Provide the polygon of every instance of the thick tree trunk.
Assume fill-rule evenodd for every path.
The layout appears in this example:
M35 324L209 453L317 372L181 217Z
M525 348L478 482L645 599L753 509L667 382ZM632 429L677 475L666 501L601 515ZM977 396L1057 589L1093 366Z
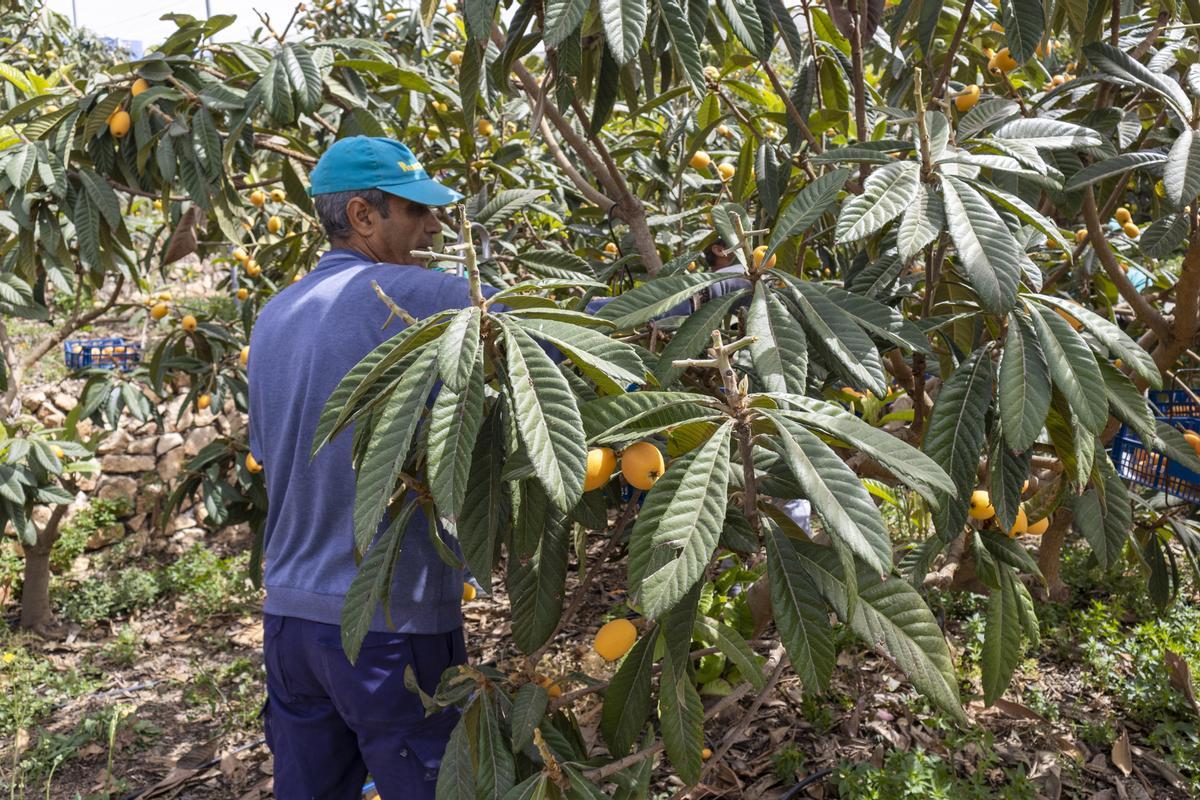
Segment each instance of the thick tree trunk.
M50 604L49 589L51 544L40 544L25 548L25 557L24 580L22 589L20 627L43 632L55 622Z

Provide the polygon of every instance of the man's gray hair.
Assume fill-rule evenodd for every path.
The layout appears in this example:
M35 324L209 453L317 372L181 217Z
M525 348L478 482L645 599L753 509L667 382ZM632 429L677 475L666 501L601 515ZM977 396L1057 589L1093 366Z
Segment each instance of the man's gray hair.
M332 241L344 239L353 233L347 214L347 205L354 197L360 197L378 211L382 217L388 218L388 194L381 190L372 188L319 194L312 197L317 216L324 228L328 238Z

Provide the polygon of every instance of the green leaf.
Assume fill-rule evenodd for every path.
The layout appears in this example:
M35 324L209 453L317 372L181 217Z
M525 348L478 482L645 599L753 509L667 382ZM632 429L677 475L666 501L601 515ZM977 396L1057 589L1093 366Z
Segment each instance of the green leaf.
M1193 203L1200 194L1200 134L1191 129L1185 129L1180 134L1172 146L1167 157L1162 179L1167 198L1176 208L1181 209Z
M1170 213L1157 219L1144 229L1138 240L1138 246L1144 255L1150 258L1162 259L1168 257L1184 240L1188 236L1189 228L1189 223L1187 215L1180 213Z
M342 646L346 656L352 664L356 662L362 642L369 628L379 602L386 597L390 588L395 563L400 553L409 521L416 506L415 500L407 504L368 551L345 595L342 608L340 629Z
M548 703L548 694L546 689L534 683L526 683L520 687L514 698L509 719L512 736L511 744L513 753L518 753L533 742L534 731L545 715Z
M373 432L356 479L354 509L355 549L361 554L376 533L396 484L397 475L407 459L411 441L419 423L437 374L433 367L437 348L427 347L401 380L394 393L389 399Z
M472 306L461 311L453 318L439 341L438 364L438 371L446 387L456 392L460 391L466 386L474 371L480 349L480 336L481 312L478 307Z
M575 254L560 250L547 250L522 251L516 254L517 260L531 272L543 277L575 280L594 281L593 271L586 261Z
M627 385L642 383L646 376L646 369L637 350L629 344L612 338L596 330L563 322L545 319L519 318L515 323L532 336L554 345L606 394L623 393Z
M660 677L659 710L660 729L667 754L676 773L688 786L699 781L701 769L701 750L703 746L703 704L691 676L686 670L674 673L664 670Z
M1025 257L1010 231L990 204L974 189L963 181L950 176L942 176L944 206L949 229L967 278L985 311L994 314L1005 314L1014 306L1020 274L1020 263Z
M599 0L600 15L603 23L609 51L618 64L624 65L634 58L642 44L646 31L648 13L645 0Z
M1042 0L1002 0L1001 11L1006 42L1009 46L1012 55L1019 63L1023 63L1034 57L1042 39L1045 27L1045 15Z
M921 328L897 310L870 298L833 286L811 281L801 281L785 273L773 270L772 274L782 278L799 292L805 295L811 300L814 294L822 295L849 315L857 325L874 335L904 349L933 355L928 338Z
M822 356L825 366L837 373L852 386L867 388L880 398L887 394L887 382L883 373L882 361L874 344L852 317L829 299L827 295L819 292L803 293L794 289L789 296L799 313L799 319L805 327L809 341Z
M1070 250L1072 246L1062 234L1056 223L1042 214L1035 208L1016 195L999 189L985 181L970 181L972 186L989 197L1004 209L1010 212L1023 222L1027 223L1046 236L1048 240L1058 243L1060 249L1065 252ZM1039 276L1037 285L1041 286ZM1031 282L1027 276L1027 282Z
M714 644L733 663L737 666L741 674L757 689L761 690L766 683L760 667L755 659L756 655L744 638L735 628L703 615L696 615L693 627L693 637Z
M755 369L763 383L769 391L804 394L806 386L808 359L807 341L802 327L791 315L773 291L767 289L762 281L756 283L746 321L746 333L758 339L749 346Z
M1166 162L1166 156L1160 152L1146 151L1139 151L1119 155L1093 163L1075 173L1064 186L1064 191L1075 191L1103 180L1128 171Z
M713 401L708 396L683 392L666 392L638 391L589 401L580 408L586 440L594 445L645 438L660 429L694 420L706 418L716 412L707 406Z
M660 353L653 373L659 385L666 386L670 384L684 372L683 368L673 366L674 361L696 357L712 344L711 331L717 328L724 328L722 323L736 303L745 298L745 291L738 291L711 300L686 318Z
M772 524L766 536L768 582L774 621L793 667L799 675L806 690L815 693L824 691L828 686L836 659L836 653L825 603L805 569L790 538L783 534ZM749 674L739 666L743 675Z
M880 575L889 574L892 568L892 550L891 541L878 509L859 479L831 449L804 427L780 413L763 408L760 412L774 423L781 456L820 518L827 533L839 541Z
M466 362L473 373L459 392L444 384L433 405L429 422L427 467L431 491L440 513L455 523L462 510L467 490L476 438L482 425L484 406L484 372L481 354L477 348L471 360Z
M1139 86L1158 94L1167 100L1171 108L1185 125L1190 120L1192 112L1191 102L1180 86L1171 78L1154 71L1137 61L1121 50L1105 42L1093 42L1084 47L1083 51L1088 61L1111 78L1122 84Z
M626 330L636 327L669 310L706 287L729 278L728 273L700 273L682 272L648 281L641 286L623 294L597 311L597 317L611 321L617 330Z
M475 216L475 221L485 225L496 226L503 224L516 213L546 194L546 189L506 189L496 193L491 199Z
M508 562L506 587L511 600L513 641L525 653L532 653L544 644L552 634L562 613L570 538L570 527L562 512L552 507L540 485L533 481L525 481L513 535L513 543Z
M956 488L955 494L944 499L940 510L934 513L934 520L940 535L947 540L958 535L966 521L969 500L976 483L976 473L985 439L985 421L992 399L993 373L992 362L985 348L972 352L945 381L931 414L923 445L924 452L943 468L953 481Z
M905 673L914 686L938 707L960 722L966 724L958 693L958 681L944 636L936 620L916 590L904 580L894 576L883 579L871 568L860 565L857 577L858 598L851 616L848 609L848 597L845 574L837 557L830 548L793 540L796 555L823 597L868 645L887 653Z
M1025 547L1016 539L1000 533L994 530L985 528L977 532L981 541L996 562L1006 565L1020 571L1042 578L1042 574L1035 559Z
M850 242L867 237L898 216L916 200L920 181L920 165L913 161L898 161L883 166L871 174L864 184L863 193L851 197L844 203L837 222L836 235L839 242Z
M995 509L995 519L1001 531L1009 531L1013 528L1021 503L1022 488L1029 474L1031 453L1027 451L1014 452L1006 444L999 426L994 424L988 448L988 458L990 493L990 500Z
M511 749L505 745L500 722L500 712L486 690L479 698L479 725L477 741L478 755L475 778L477 800L502 800L515 783L515 762Z
M1061 309L1081 324L1084 329L1106 347L1111 355L1122 359L1137 374L1151 386L1159 389L1162 385L1162 376L1150 354L1138 344L1118 326L1081 305L1075 302L1049 295L1031 295L1036 299L1046 305Z
M875 427L839 405L804 396L771 394L774 398L788 402L789 407L777 413L841 441L868 456L893 473L902 482L921 494L933 508L939 507L944 496L956 492L956 485L936 461L883 429Z
M701 53L688 20L684 0L658 0L658 4L674 52L683 66L685 75L695 95L704 96L706 89Z
M629 753L630 748L637 739L651 711L651 682L655 644L658 637L658 625L652 625L635 643L622 662L605 691L600 723L600 732L611 755L621 757Z
M1128 490L1116 473L1106 455L1101 450L1096 461L1102 477L1104 491L1102 496L1094 486L1077 499L1074 506L1074 525L1089 543L1101 568L1106 569L1119 563L1124 545L1133 525L1132 506Z
M765 261L778 249L780 245L795 234L802 233L834 204L850 174L850 169L840 168L819 177L802 188L780 214L771 234L768 251L765 255Z
M518 430L538 478L557 507L568 510L577 502L582 493L583 476L586 470L586 448L578 406L567 382L549 357L525 331L514 323L497 316L503 328L508 381L515 404L513 411Z
M981 669L985 705L990 706L1001 696L1010 683L1013 672L1023 657L1022 636L1022 625L1020 617L1018 594L1014 584L1017 579L1010 568L1000 568L1000 581L999 590L994 590L989 599L981 658Z
M1160 452L1164 453L1172 460L1178 462L1190 470L1200 473L1200 457L1183 436L1180 431L1167 422L1160 420L1156 420L1156 432L1160 445Z
M917 194L913 201L903 212L897 233L897 245L901 260L906 262L919 254L923 248L934 241L945 226L945 215L941 198L924 183L919 183Z
M1045 307L1035 306L1032 317L1054 386L1061 391L1073 414L1087 431L1098 435L1108 420L1108 405L1102 377L1091 350L1086 343L1060 315Z
M1105 385L1109 408L1114 415L1136 432L1143 442L1153 443L1157 437L1153 410L1143 395L1124 373L1105 362L1097 362Z
M123 220L119 201L113 189L107 181L91 170L85 167L79 171L82 184L91 202L100 212L103 218L110 228L115 230L122 226Z
M501 528L507 524L510 511L508 499L501 478L504 461L501 404L496 402L476 437L464 502L455 530L465 561L473 576L490 592L495 544Z
M724 424L699 448L675 460L649 491L630 536L629 575L629 593L642 603L644 617L655 619L678 603L703 576L718 543L724 519L725 489L728 478L730 437L733 421Z
M1011 120L1002 125L993 133L997 138L1016 140L1026 145L1045 150L1074 150L1102 146L1104 140L1095 131L1080 125L1043 117L1030 117Z
M1022 452L1031 447L1044 426L1051 399L1050 378L1044 355L1035 333L1024 315L1019 312L1009 314L1009 324L999 366L998 402L1004 438L1010 448Z
M572 33L578 28L590 3L589 0L548 0L545 6L543 30L543 41L547 47L556 48Z
M726 17L734 34L750 54L758 56L764 56L769 55L769 50L766 45L763 23L754 4L745 0L720 0L719 4Z

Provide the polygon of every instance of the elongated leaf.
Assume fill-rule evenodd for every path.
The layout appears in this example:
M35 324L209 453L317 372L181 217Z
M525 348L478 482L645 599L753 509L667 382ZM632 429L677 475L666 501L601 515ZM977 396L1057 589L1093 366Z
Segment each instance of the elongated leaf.
M649 428L681 424L690 419L705 417L715 411L707 406L712 399L704 395L681 392L664 392L641 391L608 397L604 397L585 403L581 409L585 435L589 443L605 443L611 441L628 441L645 437Z
M498 192L475 216L475 221L482 224L494 226L499 225L506 221L514 214L540 198L547 192L543 189L507 189Z
M1121 359L1153 388L1162 387L1162 376L1149 353L1140 346L1118 326L1081 305L1072 301L1050 295L1033 295L1038 301L1063 311L1082 325L1083 329L1093 336L1109 350L1110 354Z
M1009 46L1012 55L1020 64L1033 58L1043 36L1045 25L1045 15L1042 0L1002 0L1001 10L1006 42Z
M463 505L455 528L455 532L468 567L472 574L490 593L495 543L500 530L508 524L509 504L501 478L504 463L501 404L497 402L481 426L475 441Z
M942 176L943 198L949 231L957 250L968 280L985 310L994 314L1005 314L1013 307L1020 275L1020 263L1024 255L1007 227L992 207L977 191L961 180L948 176Z
M583 436L583 426L575 399L568 384L553 362L525 331L513 323L498 317L503 327L508 381L516 406L513 410L516 425L538 478L557 507L568 510L577 502L582 493L583 476L586 470L586 447Z
M748 0L719 0L719 4L735 35L750 54L766 56L767 52L763 24L753 3Z
M556 48L573 32L578 28L589 5L589 0L548 0L545 6L543 33L543 40L547 47Z
M451 800L475 800L475 790L474 767L472 757L472 742L477 734L478 710L481 699L477 697L468 706L452 730L440 764L436 786L437 796Z
M578 279L589 281L594 279L593 271L586 261L575 254L560 250L529 250L517 254L517 260L533 273L549 278Z
M434 365L437 349L431 345L423 351L411 370L407 372L386 404L366 451L356 479L354 509L355 548L362 554L376 533L396 484L397 475L407 459L411 442L437 375Z
M1051 398L1050 379L1047 364L1036 334L1025 316L1018 312L1009 315L1009 324L999 368L998 402L1004 438L1011 449L1022 452L1030 448L1043 428Z
M527 318L515 320L517 324L532 336L552 344L561 351L589 378L607 394L622 393L630 383L638 384L645 380L646 370L638 353L631 345L609 337L603 333L584 327L554 320Z
M1160 152L1146 151L1139 151L1119 155L1091 164L1075 173L1064 186L1064 191L1074 191L1128 171L1166 162L1166 156Z
M1138 241L1138 245L1144 255L1150 258L1162 259L1169 255L1187 238L1189 226L1188 217L1181 213L1164 214L1144 229Z
M984 348L971 353L945 382L933 409L923 444L923 451L940 465L953 481L956 488L954 495L943 500L942 508L933 515L940 536L947 541L960 533L965 522L970 496L976 484L976 473L985 438L985 420L992 398L993 374L992 362Z
M524 653L532 653L549 639L562 614L570 535L570 528L563 513L552 507L540 485L533 481L525 481L514 531L513 551L508 561L506 586L511 599L513 640Z
M723 327L722 323L735 304L745 299L745 291L739 291L713 299L703 305L683 322L659 355L654 371L655 378L661 386L668 386L685 370L673 365L674 361L696 357L712 344L711 331ZM805 364L808 357L805 352Z
M919 182L917 194L913 201L903 212L897 233L897 244L901 260L907 261L916 256L927 245L934 241L945 226L945 216L941 198L929 187Z
M510 748L505 745L500 725L500 713L492 697L486 692L479 697L478 760L476 764L475 783L477 800L503 800L515 783L515 761Z
M793 667L800 676L805 688L810 692L824 691L828 686L836 658L831 628L824 602L797 553L791 540L772 526L766 536L768 581L774 621Z
M342 646L346 656L352 664L356 662L362 642L369 628L380 600L386 597L390 586L395 563L400 553L408 523L416 506L415 500L406 505L369 550L347 592L342 607L340 631Z
M669 674L664 670L660 679L659 710L660 727L666 752L675 771L686 784L694 784L699 780L701 767L701 749L703 745L703 707L701 699L691 677L686 671L681 674Z
M652 625L648 631L638 639L624 659L605 692L600 724L600 731L610 754L616 757L625 756L636 741L652 709L651 694L651 682L655 644L658 637L658 625Z
M1002 531L1009 531L1013 528L1021 503L1022 488L1029 474L1031 453L1027 451L1023 452L1015 452L1007 446L999 426L993 425L988 450L989 466L990 498L996 513L994 518Z
M480 335L481 313L479 308L472 306L461 311L452 319L439 343L438 364L438 371L446 387L454 391L461 391L469 380L474 369L480 346Z
M862 194L854 196L844 203L837 224L836 234L839 241L850 242L867 237L901 214L916 199L920 180L920 165L913 161L902 161L885 165L871 174L866 180Z
M773 395L776 399L785 400L789 406L777 413L842 441L865 454L889 470L901 481L922 495L932 508L938 508L946 495L956 492L956 485L936 461L886 431L875 427L839 405L813 398L794 395Z
M921 328L894 308L867 297L844 290L838 287L809 281L801 281L785 273L772 271L811 300L814 294L822 295L849 315L857 325L874 335L904 349L932 354L928 338Z
M705 287L730 278L728 274L682 272L652 280L639 287L624 293L600 309L595 316L611 321L618 330L624 330L638 326L667 311L698 292Z
M737 666L741 674L757 689L762 689L765 683L761 668L755 660L755 654L743 636L735 628L703 615L696 615L693 629L694 636L702 641L714 643L729 660Z
M1069 251L1071 246L1061 232L1056 224L1018 196L997 188L986 181L970 181L971 185L985 195L989 197L1004 209L1014 214L1022 221L1030 225L1043 234L1051 241L1056 242L1061 250ZM1027 282L1040 288L1040 273L1034 278L1026 277Z
M1069 404L1072 413L1086 430L1096 435L1102 430L1108 418L1107 398L1102 377L1091 350L1084 341L1061 316L1048 308L1036 307L1032 317L1035 329L1047 362L1053 383L1062 393Z
M1088 61L1119 83L1136 85L1156 93L1165 98L1180 120L1185 122L1189 120L1192 112L1190 100L1179 85L1172 79L1151 70L1121 50L1105 42L1094 42L1086 45L1083 49Z
M476 439L482 423L484 408L484 375L481 352L477 349L468 365L472 367L472 374L460 391L454 391L447 385L443 386L432 407L428 437L428 471L431 490L439 512L453 523L457 522L467 492L471 465Z
M706 87L700 50L688 20L684 0L657 0L674 51L684 68L684 72L696 96L703 96L706 92Z
M777 220L770 239L769 246L765 259L769 259L782 243L795 234L803 232L834 204L850 173L850 169L840 168L821 176L801 189L782 212Z
M1015 586L1016 577L1008 567L1001 567L999 589L992 592L989 600L981 659L982 679L985 705L990 706L999 698L1010 683L1013 672L1023 656L1022 631L1017 590Z
M762 414L774 422L781 456L830 535L836 538L880 575L888 574L892 567L891 541L875 504L857 476L817 437L801 425L776 412L763 409Z
M1026 145L1045 150L1071 150L1102 146L1103 140L1098 133L1086 127L1067 122L1040 117L1016 119L1005 123L995 131L995 136L1002 139L1018 140Z
M1099 362L1098 365L1105 384L1109 407L1113 414L1137 433L1144 443L1151 444L1157 439L1154 411L1141 393L1124 373L1105 362Z
M866 643L887 653L903 671L916 688L937 706L957 720L965 721L959 698L957 679L949 651L938 623L915 589L907 582L892 575L881 581L871 568L861 565L857 576L858 600L850 614L845 574L837 557L830 548L793 540L794 551L819 591L835 610Z
M746 321L746 333L758 338L750 347L755 369L769 391L803 394L806 386L808 360L807 343L802 326L794 319L780 300L760 280L756 285Z
M1200 134L1191 129L1185 129L1177 138L1168 155L1163 175L1163 182L1167 198L1176 208L1181 209L1193 203L1200 194Z
M808 339L822 356L826 367L837 373L852 386L867 388L879 397L886 396L888 385L883 374L882 361L870 337L858 326L854 319L820 292L804 293L794 291L789 296L798 312L798 316L808 335Z
M534 683L526 683L520 687L515 696L509 718L512 735L511 741L513 753L517 753L533 742L534 731L545 715L548 702L548 694L546 689Z
M1075 526L1091 546L1101 568L1106 569L1118 563L1132 527L1133 520L1132 507L1127 488L1117 475L1106 455L1100 450L1098 463L1103 479L1104 493L1100 494L1096 487L1092 487L1075 501L1073 512Z
M701 447L674 461L650 491L630 535L629 577L630 595L637 594L647 618L655 619L678 603L703 576L718 542L724 518L725 487L728 477L731 421L726 423Z
M609 51L618 64L624 65L634 58L641 46L646 31L647 17L647 8L645 0L599 0L599 8L605 31Z

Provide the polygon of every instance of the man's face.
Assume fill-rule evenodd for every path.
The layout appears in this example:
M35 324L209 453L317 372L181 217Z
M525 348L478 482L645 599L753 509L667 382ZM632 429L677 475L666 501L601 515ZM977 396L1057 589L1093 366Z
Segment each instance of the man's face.
M393 196L389 196L389 213L387 217L379 220L371 243L376 256L382 261L399 264L418 264L424 261L411 255L412 250L428 250L432 245L434 235L441 231L441 223L431 207Z

